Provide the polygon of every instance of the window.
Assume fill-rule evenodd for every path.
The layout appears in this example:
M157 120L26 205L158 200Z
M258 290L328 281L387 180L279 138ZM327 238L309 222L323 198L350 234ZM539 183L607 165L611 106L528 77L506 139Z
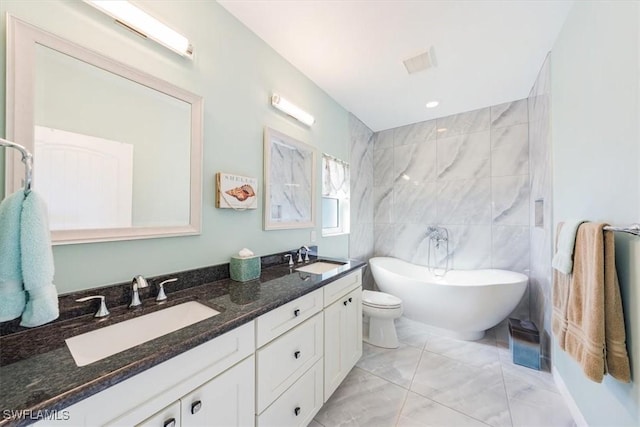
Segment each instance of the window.
M349 164L326 154L322 155L322 235L325 236L348 234L350 230L350 206L349 202L350 194L350 175Z

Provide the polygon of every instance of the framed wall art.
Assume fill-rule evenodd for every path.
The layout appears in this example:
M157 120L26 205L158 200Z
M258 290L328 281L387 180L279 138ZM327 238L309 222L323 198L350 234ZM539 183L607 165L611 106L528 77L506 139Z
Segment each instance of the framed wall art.
M257 192L258 182L257 178L243 176L219 172L216 175L216 208L229 208L237 210L253 209L257 209L258 201L258 194Z
M278 131L267 127L264 134L264 173L265 185L264 230L307 228L315 227L315 194L316 152L315 148Z

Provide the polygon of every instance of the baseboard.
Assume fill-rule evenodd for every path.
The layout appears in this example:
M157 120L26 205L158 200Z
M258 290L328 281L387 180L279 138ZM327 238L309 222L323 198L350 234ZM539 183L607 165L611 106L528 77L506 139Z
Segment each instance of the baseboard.
M588 424L585 419L565 384L557 369L553 365L552 369L552 373L555 383L557 387L564 399L571 413L575 423L576 423L577 427L588 427Z

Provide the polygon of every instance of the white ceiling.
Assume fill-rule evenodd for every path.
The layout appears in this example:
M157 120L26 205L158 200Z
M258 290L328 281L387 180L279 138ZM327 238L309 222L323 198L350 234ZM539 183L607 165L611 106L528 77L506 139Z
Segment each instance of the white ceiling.
M373 130L377 131L497 104L527 97L546 55L551 49L573 2L557 0L450 1L314 0L217 0L220 4L339 103ZM404 67L403 60L426 51L434 47L437 66L410 76ZM441 105L432 109L425 108L426 101L439 100Z

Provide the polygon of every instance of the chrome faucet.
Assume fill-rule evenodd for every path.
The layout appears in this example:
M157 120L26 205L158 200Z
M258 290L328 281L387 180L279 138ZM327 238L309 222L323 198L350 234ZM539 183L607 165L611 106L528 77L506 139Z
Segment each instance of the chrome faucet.
M173 279L168 279L158 284L159 288L158 293L156 299L157 302L162 302L167 300L167 298L166 294L164 290L164 284L175 282L179 279L175 278L171 278Z
M309 262L309 253L310 249L306 246L302 245L300 248L297 252L297 257L298 255L297 261L298 263L302 263L303 262L302 255L303 250L305 251L305 255L304 262Z
M138 275L133 278L132 283L132 299L129 307L132 308L142 305L139 296L139 288L144 288L148 287L148 283L144 277L140 275Z
M98 318L102 318L108 316L110 313L108 309L107 308L105 301L105 297L102 295L96 295L94 296L90 296L82 298L76 300L76 302L83 302L95 299L100 299L100 304L99 308L95 314L94 317Z
M286 261L288 257L288 263L289 267L292 267L294 264L292 257L292 254L285 254L284 257Z

